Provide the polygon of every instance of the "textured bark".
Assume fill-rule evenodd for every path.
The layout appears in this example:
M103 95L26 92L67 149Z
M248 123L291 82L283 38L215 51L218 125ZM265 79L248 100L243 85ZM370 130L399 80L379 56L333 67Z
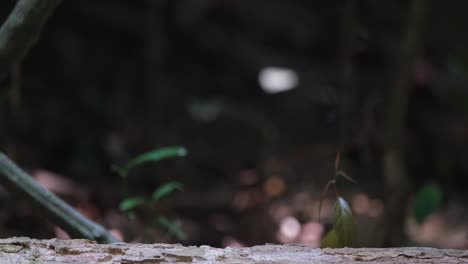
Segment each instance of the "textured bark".
M131 244L121 243L104 245L81 239L73 240L38 240L26 238L12 238L0 240L0 263L106 263L217 263L274 263L278 264L285 263L311 264L318 263L468 263L468 251L460 250L425 248L390 248L382 249L376 248L372 249L368 248L318 249L300 245L265 245L246 248L228 248L222 249L205 246L186 246L170 244Z

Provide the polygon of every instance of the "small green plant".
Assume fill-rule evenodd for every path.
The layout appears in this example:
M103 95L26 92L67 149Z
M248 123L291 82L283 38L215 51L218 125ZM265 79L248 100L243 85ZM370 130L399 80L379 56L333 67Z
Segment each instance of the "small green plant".
M185 156L187 154L187 150L182 147L164 147L166 148L161 148L149 151L137 156L129 161L123 166L112 165L112 169L116 172L123 178L127 177L131 169L135 167L143 164L149 162L158 162L168 158L179 157Z
M319 205L319 220L320 216L322 203L330 186L333 186L337 200L334 207L333 224L332 228L325 236L320 244L320 248L342 248L351 246L353 238L353 220L352 211L346 200L339 196L336 184L337 178L340 176L351 182L356 183L353 179L344 172L339 169L340 161L340 155L338 152L335 162L335 174L333 179L329 180L322 193L321 193Z
M183 185L179 182L174 181L163 184L155 189L150 197L142 196L129 197L126 190L127 186L127 179L132 169L143 164L150 162L159 162L166 159L185 156L187 153L186 149L182 147L166 147L164 148L156 149L142 154L132 159L122 166L113 165L112 170L116 172L121 177L124 187L124 198L119 205L120 211L125 212L129 218L134 218L136 209L141 206L154 206L159 201L177 190L181 191L183 189ZM171 233L175 235L179 240L186 240L186 234L179 227L164 216L156 216L153 222L154 223L166 229Z
M417 193L415 199L413 209L413 214L417 223L420 224L424 222L427 218L429 216L437 210L441 206L443 195L441 188L437 184L433 183L429 183L421 187Z

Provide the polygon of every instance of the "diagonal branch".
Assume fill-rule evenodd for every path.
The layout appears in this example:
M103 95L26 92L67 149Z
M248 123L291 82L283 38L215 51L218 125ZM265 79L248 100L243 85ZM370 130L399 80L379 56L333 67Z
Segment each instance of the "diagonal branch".
M0 77L4 76L15 63L21 61L39 37L42 28L48 18L53 12L55 8L62 0L19 0L15 7L1 27L0 30Z
M37 183L34 179L21 169L5 155L0 152L0 183L5 186L9 190L21 195L29 200L39 211L44 212L57 224L74 237L79 237L97 241L103 243L111 243L119 241L114 237L101 226L86 218L61 199Z
M73 236L77 237L81 237L106 243L117 242L117 240L101 226L86 218L58 197L41 186L36 183L27 173L22 170L6 156L0 152L0 183L29 199L31 203L50 216L59 225ZM0 28L0 78L4 76L10 69L14 65L21 61L40 36L40 33L46 21L61 1L62 0L19 0L7 19Z

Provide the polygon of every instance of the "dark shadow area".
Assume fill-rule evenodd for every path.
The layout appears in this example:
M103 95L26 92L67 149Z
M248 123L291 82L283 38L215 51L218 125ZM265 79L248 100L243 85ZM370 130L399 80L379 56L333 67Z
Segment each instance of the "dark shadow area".
M408 70L409 77L400 148L405 174L400 187L409 192L396 204L403 216L384 219L393 233L391 222L403 222L402 237L396 240L380 233L381 220L390 206L387 201L393 194L388 187L386 155L392 136L388 132L391 99L401 68L400 61L405 34L410 31L411 8L407 1L351 1L262 0L242 1L212 0L84 0L63 2L47 24L39 40L20 65L14 67L0 86L0 148L46 187L61 196L88 217L101 223L126 241L183 243L187 245L246 246L269 243L303 243L317 247L326 231L331 228L334 198L333 191L325 197L319 222L319 195L334 174L336 153L341 152L341 169L358 182L353 184L341 178L337 181L338 193L347 200L354 212L356 246L390 246L413 245L468 249L467 207L468 165L468 38L464 28L468 21L464 11L468 5L467 1L428 1L422 30L413 33L421 36ZM13 200L6 191L0 190L0 237L27 236L38 238L68 237L64 232L39 215L24 201ZM110 166L123 164L141 153L166 146L184 146L188 155L140 166L132 170L125 182ZM154 190L168 182L178 182L184 187L153 203L142 204L130 213L119 210L119 202L130 197L151 196ZM0 19L5 20L15 1L0 2Z

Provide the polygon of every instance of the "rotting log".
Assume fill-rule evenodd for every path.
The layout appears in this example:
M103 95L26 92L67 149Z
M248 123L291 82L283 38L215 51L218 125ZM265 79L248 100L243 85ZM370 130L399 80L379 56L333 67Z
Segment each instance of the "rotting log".
M275 245L271 244L242 248L215 248L207 246L183 246L179 244L131 244L127 243L99 244L85 239L63 240L54 239L46 240L39 240L22 237L0 239L0 263L103 263L107 264L114 263L240 263L273 263L277 264L286 263L308 264L321 263L462 263L468 263L468 250L441 249L429 248L353 248L331 249L319 249L301 245Z

